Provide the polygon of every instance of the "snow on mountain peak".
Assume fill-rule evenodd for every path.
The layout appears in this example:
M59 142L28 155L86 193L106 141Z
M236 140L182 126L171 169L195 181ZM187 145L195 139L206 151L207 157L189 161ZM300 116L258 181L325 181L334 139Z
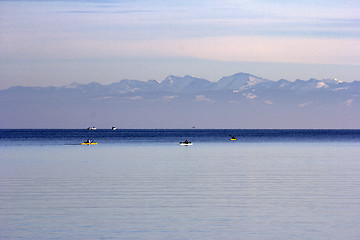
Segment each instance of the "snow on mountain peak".
M328 88L328 85L324 82L317 82L316 88Z
M264 82L269 80L264 79L247 73L238 73L233 75L224 77L219 80L217 84L217 89L242 89L256 85L256 84Z

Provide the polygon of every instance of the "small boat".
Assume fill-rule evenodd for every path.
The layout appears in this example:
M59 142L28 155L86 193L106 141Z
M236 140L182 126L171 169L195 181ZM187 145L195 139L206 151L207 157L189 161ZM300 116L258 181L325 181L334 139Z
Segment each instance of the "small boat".
M88 130L96 130L96 127L88 127Z
M234 141L237 140L235 136L231 135L228 135L232 137L231 138L230 140Z
M186 140L183 142L178 143L182 146L188 146L192 145L192 142L190 142Z
M116 127L114 126L113 125L112 130L116 130Z
M97 143L89 139L88 140L80 144L83 145L97 145Z
M97 143L95 142L90 143L84 142L85 143L81 143L81 145L97 145Z

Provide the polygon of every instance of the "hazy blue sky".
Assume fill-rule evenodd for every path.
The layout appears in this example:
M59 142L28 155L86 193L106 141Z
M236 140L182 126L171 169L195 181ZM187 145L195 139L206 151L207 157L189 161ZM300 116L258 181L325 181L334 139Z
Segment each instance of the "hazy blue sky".
M105 84L111 83L125 78L143 80L155 79L160 81L170 74L182 76L186 74L216 81L221 77L239 72L247 72L274 80L284 78L289 80L315 78L337 78L344 81L360 80L360 1L326 0L311 1L307 0L288 1L280 0L223 0L219 1L173 0L164 1L150 0L98 1L94 0L62 1L0 1L0 90L15 85L38 86L60 86L74 82L87 83L95 81Z

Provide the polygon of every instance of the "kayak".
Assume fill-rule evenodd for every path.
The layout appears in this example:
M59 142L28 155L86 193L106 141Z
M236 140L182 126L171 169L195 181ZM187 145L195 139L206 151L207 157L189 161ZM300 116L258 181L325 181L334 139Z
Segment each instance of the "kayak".
M81 143L81 145L97 145L97 143L95 142L90 143L84 142L85 143Z
M188 146L193 144L190 142L180 142L179 144L182 146Z
M231 138L230 140L234 141L238 139L235 138Z

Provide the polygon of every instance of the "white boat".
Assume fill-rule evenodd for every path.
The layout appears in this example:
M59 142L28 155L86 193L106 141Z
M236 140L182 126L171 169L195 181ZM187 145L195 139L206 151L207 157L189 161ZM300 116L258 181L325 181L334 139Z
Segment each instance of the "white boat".
M186 140L186 141L178 143L182 146L188 146L193 145L192 142L190 142Z
M88 130L96 130L96 127L88 127Z
M114 126L113 125L112 130L116 130L116 127Z

